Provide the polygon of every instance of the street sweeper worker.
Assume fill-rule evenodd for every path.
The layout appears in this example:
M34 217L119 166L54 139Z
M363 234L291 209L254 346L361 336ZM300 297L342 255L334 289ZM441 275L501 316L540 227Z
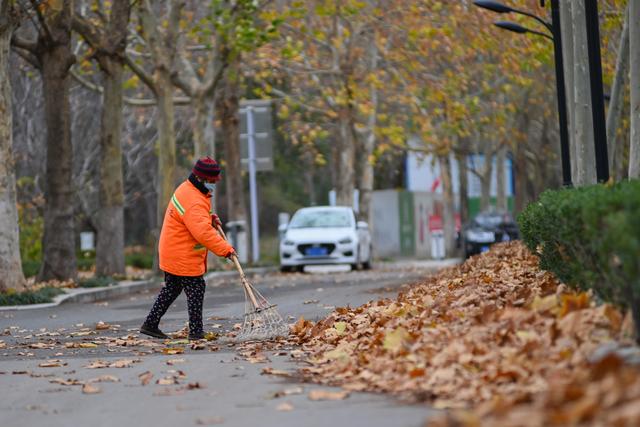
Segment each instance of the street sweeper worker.
M221 169L216 161L208 157L203 157L196 162L189 177L174 192L166 210L159 241L159 266L165 275L165 283L140 330L141 333L158 338L170 338L158 328L161 318L184 289L186 294L189 319L189 339L195 340L204 338L202 314L205 285L203 276L206 270L207 249L220 257L230 258L235 252L234 248L221 237L211 223L221 225L219 218L211 212L211 198L214 193L216 183L221 180Z

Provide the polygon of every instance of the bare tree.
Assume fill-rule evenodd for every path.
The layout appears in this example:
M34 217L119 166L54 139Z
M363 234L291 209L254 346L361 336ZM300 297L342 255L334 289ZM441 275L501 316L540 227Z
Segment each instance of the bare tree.
M629 160L629 178L636 178L640 177L640 0L629 0L629 23L630 69L631 103L631 122Z
M73 28L80 33L95 51L95 57L102 71L104 79L100 134L99 179L99 207L97 219L96 275L101 276L121 275L125 274L124 253L124 196L121 142L122 136L123 82L125 49L130 10L129 0L115 0L108 17L101 12L102 22L98 25L94 25L86 18L75 14L73 21Z
M573 75L574 85L574 111L576 174L572 181L577 186L596 184L594 134L592 120L592 105L590 91L586 22L584 1L572 2L573 53L573 59L574 71Z
M47 135L44 230L43 243L43 260L39 276L40 280L75 278L77 274L76 265L73 188L72 177L72 159L71 120L69 98L69 69L76 60L71 48L71 21L73 13L73 0L62 0L41 8L34 2L32 21L37 32L37 39L33 41L14 35L12 42L18 53L40 71L42 77Z
M614 80L611 89L611 96L606 124L609 160L609 167L612 172L616 170L618 163L622 161L623 154L619 148L619 141L623 143L620 133L620 124L625 103L623 90L626 82L629 68L629 7L627 7L623 28L620 37Z
M239 101L239 83L240 76L238 62L230 65L224 77L216 99L216 112L220 123L225 152L226 173L226 189L229 218L234 221L247 221L248 216L246 208L243 185L240 148Z
M177 39L182 8L186 0L173 0L169 2L169 9L166 15L166 24L156 14L150 0L141 0L139 4L137 10L142 30L143 41L147 45L152 64L153 70L150 74L127 55L126 59L127 63L140 79L152 92L157 104L157 119L158 135L156 145L156 149L158 160L157 192L158 196L156 229L154 233L156 240L159 235L158 226L162 223L166 207L174 190L176 177L176 155L175 116L174 101L173 97L174 89L171 76L176 55Z
M10 289L19 291L25 289L25 281L21 265L17 207L16 200L16 186L13 153L12 122L13 122L12 109L11 81L9 75L9 58L11 37L18 22L18 15L10 0L0 0L0 291L6 291Z

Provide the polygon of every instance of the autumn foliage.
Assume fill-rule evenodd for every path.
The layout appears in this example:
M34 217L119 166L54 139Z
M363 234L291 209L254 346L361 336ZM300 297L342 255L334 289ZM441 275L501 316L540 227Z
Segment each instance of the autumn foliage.
M595 418L605 409L640 401L640 376L635 369L625 367L616 356L606 356L592 367L589 358L605 343L623 338L629 329L622 314L610 305L594 303L588 293L572 293L551 274L538 269L538 260L519 242L498 245L488 253L472 258L461 266L445 270L421 283L410 285L394 299L374 301L357 308L339 308L327 318L315 324L300 318L292 330L305 351L310 366L300 370L307 379L324 384L339 385L348 390L389 392L428 402L437 408L476 408L478 412L452 413L462 425L499 425L480 423L484 418L507 413L516 404L529 404L532 412L541 412L528 425L569 425L563 421ZM563 418L562 412L564 405L580 405L579 416ZM601 400L600 396L608 389L636 387ZM440 425L460 425L440 419Z

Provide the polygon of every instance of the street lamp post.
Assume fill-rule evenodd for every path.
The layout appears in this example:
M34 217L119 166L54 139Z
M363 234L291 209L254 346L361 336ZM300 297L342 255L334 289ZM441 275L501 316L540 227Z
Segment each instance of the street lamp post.
M517 13L534 19L540 23L551 32L552 37L544 33L528 29L515 23L501 21L494 24L500 28L522 34L525 33L530 33L545 37L553 41L554 55L556 81L559 125L561 160L563 183L565 187L572 187L567 114L567 107L563 66L562 44L560 26L559 5L558 0L551 0L552 20L551 24L528 12L516 9L510 7L494 1L484 1L478 0L473 3L482 8L490 10L497 13Z

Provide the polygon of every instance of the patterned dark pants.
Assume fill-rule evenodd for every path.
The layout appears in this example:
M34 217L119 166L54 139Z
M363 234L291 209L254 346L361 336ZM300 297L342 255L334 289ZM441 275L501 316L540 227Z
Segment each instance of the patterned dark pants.
M151 310L146 319L145 323L152 327L157 327L162 317L180 294L184 290L187 296L187 303L189 318L189 334L197 334L203 332L203 323L202 316L203 302L205 290L205 282L202 276L178 276L165 272L165 285L161 290Z

